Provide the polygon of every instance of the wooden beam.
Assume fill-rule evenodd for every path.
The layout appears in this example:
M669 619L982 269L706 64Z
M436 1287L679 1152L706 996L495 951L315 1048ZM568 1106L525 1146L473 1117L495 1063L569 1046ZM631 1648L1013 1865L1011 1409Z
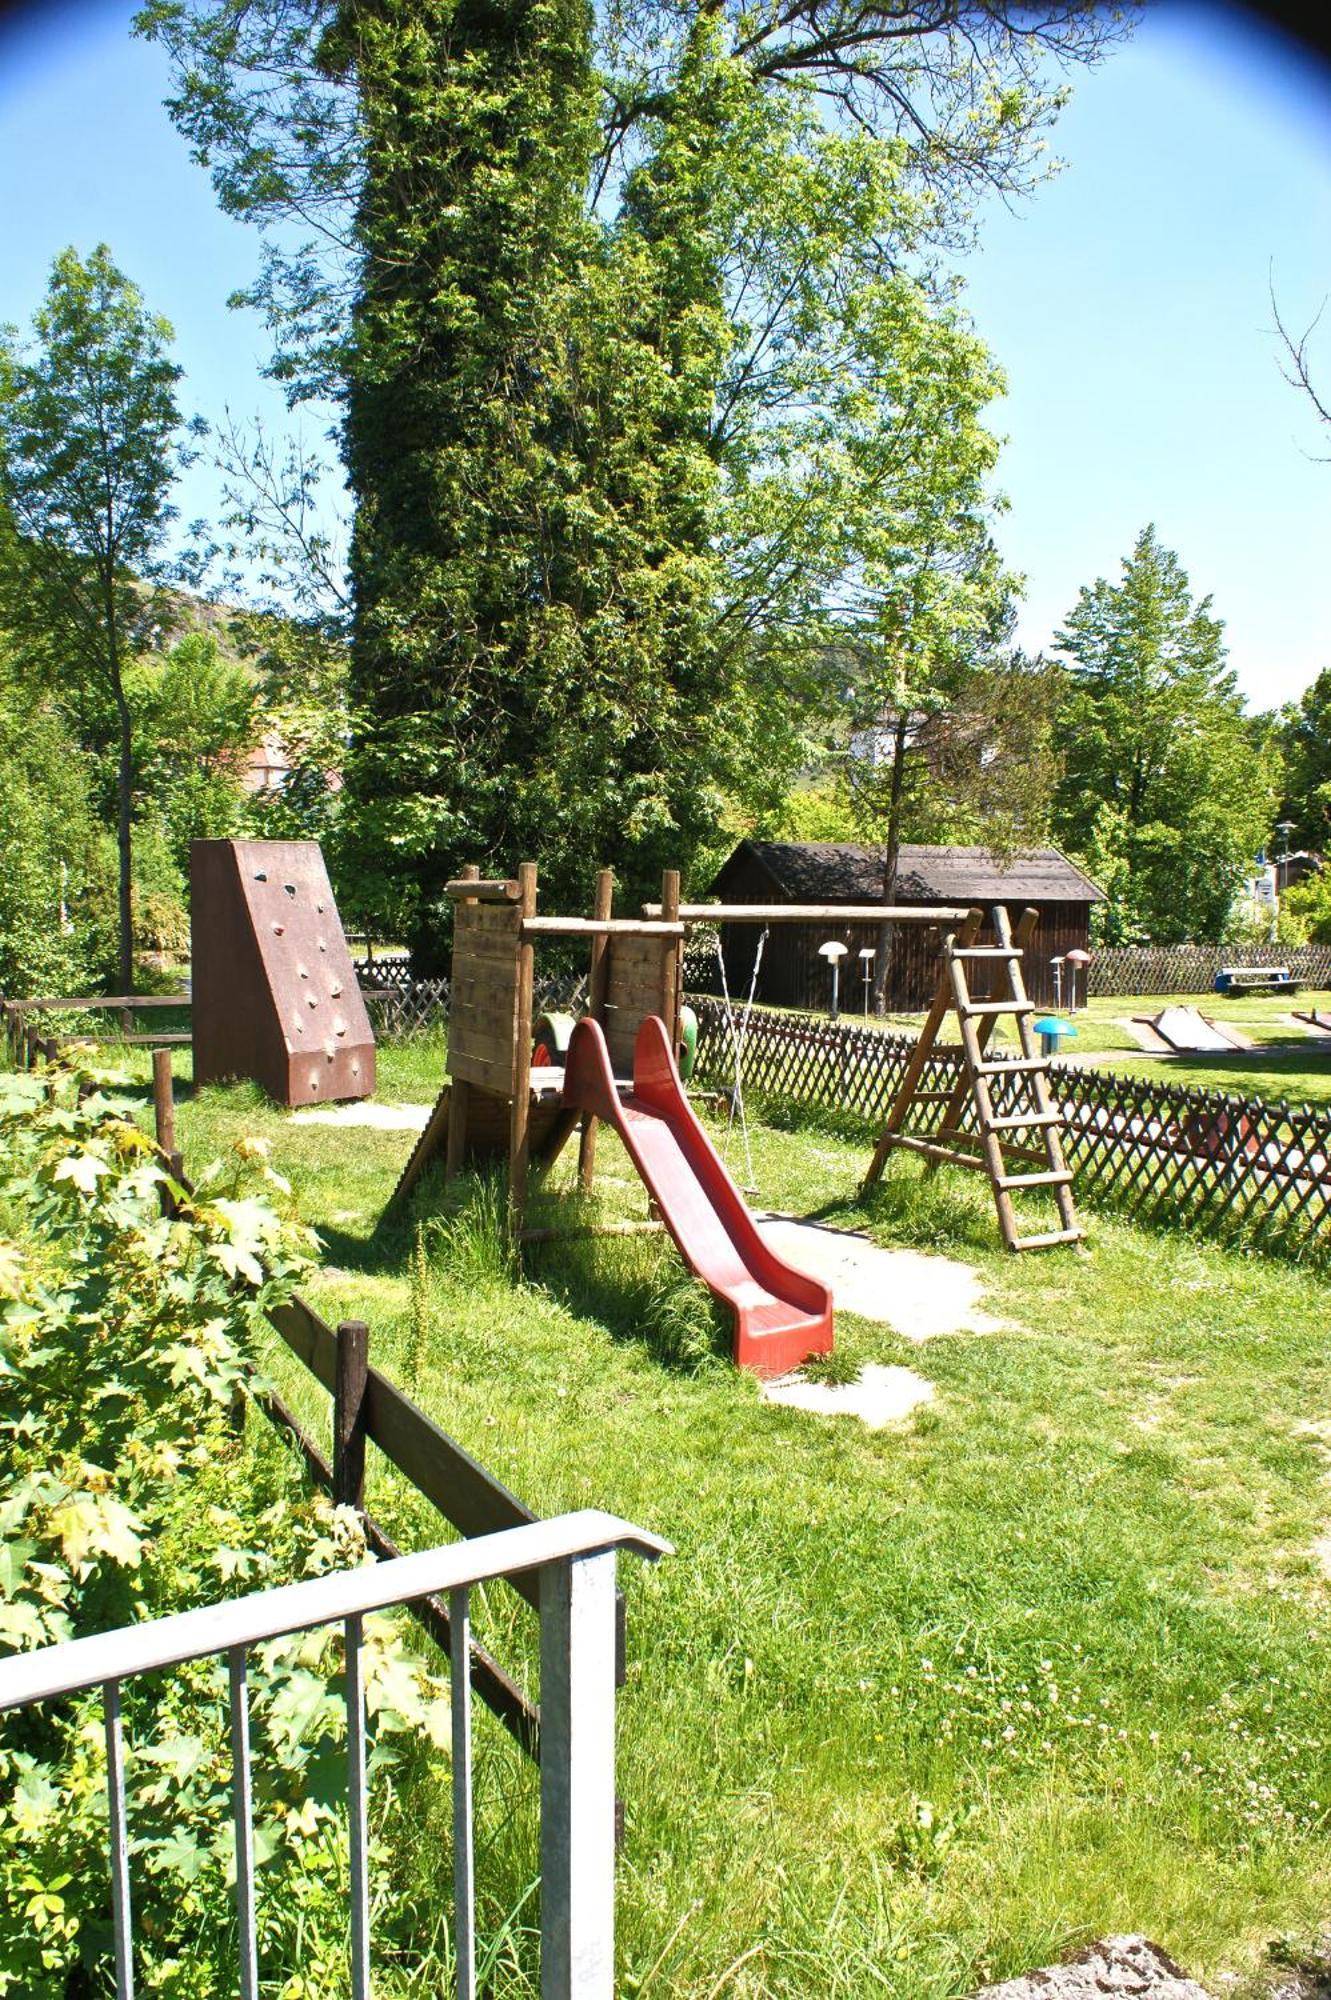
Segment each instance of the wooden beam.
M524 918L521 928L523 936L547 935L552 936L594 936L651 937L665 939L683 939L686 929L682 922L623 919L594 919L547 916Z
M513 1090L510 1125L509 1172L509 1223L515 1242L520 1235L525 1212L529 1158L530 1084L534 955L534 949L528 927L536 912L537 870L535 862L523 862L519 871L520 894L518 904L522 921L517 946L517 988L514 1019L515 1040Z
M519 882L512 879L480 879L478 869L464 869L462 877L446 882L444 894L451 899L478 902L517 902L520 896Z
M677 978L681 953L679 943L666 943L662 949L659 1011L666 1027L667 1040L673 1053L677 1054ZM680 897L680 875L678 870L665 870L662 882L662 908L664 920L672 926L678 925L681 940L684 926L679 923Z
M188 992L177 995L70 997L43 998L23 1001L22 1008L28 1011L58 1011L112 1009L134 1010L160 1008L189 1008L192 1004L192 997Z
M686 926L697 923L749 923L769 925L788 923L826 922L831 924L910 923L942 925L962 923L970 912L967 906L895 906L880 904L849 905L825 904L684 904L679 907L679 918ZM646 919L660 916L660 903L647 903L642 906Z

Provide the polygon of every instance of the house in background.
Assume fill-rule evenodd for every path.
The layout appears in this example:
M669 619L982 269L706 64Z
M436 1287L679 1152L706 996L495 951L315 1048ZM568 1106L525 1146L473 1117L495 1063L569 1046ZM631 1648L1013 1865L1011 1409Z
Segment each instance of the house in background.
M1025 907L1036 907L1040 922L1023 966L1029 993L1041 1005L1055 1004L1052 958L1088 945L1092 906L1107 900L1102 889L1056 849L1046 848L1000 857L979 846L902 845L893 902L899 905L1007 906L1014 925ZM883 849L842 843L789 843L745 839L737 847L710 884L708 898L723 902L863 905L882 901ZM756 996L764 1004L824 1010L831 989L827 961L819 956L819 946L836 939L849 947L841 972L842 1011L857 1012L863 1005L861 949L877 947L877 926L830 922L773 926L764 945ZM942 934L935 925L910 924L896 927L887 1002L894 1012L927 1008L939 981ZM732 998L747 997L761 925L721 926L727 981ZM698 990L719 990L719 967L709 981L706 956L697 951L691 956L690 983Z

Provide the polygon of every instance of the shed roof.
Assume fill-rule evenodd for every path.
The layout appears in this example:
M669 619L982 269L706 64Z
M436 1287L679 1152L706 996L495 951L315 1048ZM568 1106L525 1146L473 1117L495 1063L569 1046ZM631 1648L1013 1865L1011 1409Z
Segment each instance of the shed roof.
M1104 892L1057 849L1046 847L999 857L982 846L901 845L895 899L900 902L969 902L1098 903L1107 900ZM873 902L882 898L883 848L841 843L791 843L745 839L712 881L710 893L723 897L727 875L746 854L754 859L786 899L801 902Z

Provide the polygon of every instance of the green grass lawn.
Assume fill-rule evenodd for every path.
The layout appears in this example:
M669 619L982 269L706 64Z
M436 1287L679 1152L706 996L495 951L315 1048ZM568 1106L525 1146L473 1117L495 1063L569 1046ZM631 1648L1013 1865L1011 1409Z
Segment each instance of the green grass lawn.
M867 1148L824 1133L756 1128L753 1159L762 1204L868 1229L877 1240L960 1254L980 1268L1005 1331L911 1345L883 1328L842 1316L837 1342L853 1360L908 1363L936 1385L939 1400L886 1432L772 1406L711 1350L709 1318L662 1238L603 1239L532 1252L523 1278L507 1270L483 1183L448 1217L434 1189L413 1221L376 1226L411 1135L301 1123L235 1087L182 1097L178 1129L193 1169L243 1134L264 1135L325 1244L325 1266L306 1289L325 1316L368 1319L377 1361L538 1512L602 1505L670 1537L678 1553L652 1572L626 1562L630 1666L621 1706L619 1784L628 1812L620 1878L620 1992L658 1996L959 1995L1113 1930L1145 1930L1203 1976L1260 1981L1271 1939L1307 1944L1331 1904L1331 1606L1318 1546L1331 1524L1331 1398L1325 1286L1304 1272L1095 1219L1087 1253L1004 1258L984 1184L899 1163L868 1206L855 1195ZM428 1101L443 1071L438 1042L380 1050L380 1101ZM532 1776L484 1723L498 1800L530 1831ZM371 1503L418 1546L439 1527L377 1464ZM601 1140L604 1210L641 1216L646 1205L617 1144ZM497 1831L480 1864L500 1908L525 1886L516 1838ZM480 1617L504 1657L530 1659L533 1621L493 1602ZM312 1421L327 1425L326 1399L278 1350L272 1366ZM441 1866L436 1843L421 1841L420 1868Z
M1289 1018L1293 1010L1331 1012L1331 991L1308 991L1295 997L1254 995L1231 999L1215 994L1097 998L1072 1015L1063 1014L1077 1029L1063 1051L1073 1059L1130 1074L1276 1100L1318 1103L1331 1102L1331 1043L1309 1035ZM1253 1050L1212 1055L1154 1055L1144 1052L1126 1024L1137 1016L1149 1018L1174 1005L1193 1006L1219 1024L1231 1024L1253 1040ZM918 1033L923 1014L893 1016L884 1025L897 1032ZM997 1047L1014 1048L1018 1039L1011 1022L1002 1021L995 1037ZM955 1022L944 1038L955 1040Z

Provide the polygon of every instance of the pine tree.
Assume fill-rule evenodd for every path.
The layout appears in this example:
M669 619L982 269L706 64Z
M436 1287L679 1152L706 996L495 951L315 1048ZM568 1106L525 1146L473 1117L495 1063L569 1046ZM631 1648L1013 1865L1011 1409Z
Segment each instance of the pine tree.
M1055 642L1066 658L1067 677L1054 740L1063 767L1055 807L1055 828L1112 893L1111 919L1124 939L1142 935L1165 942L1218 937L1239 878L1266 836L1273 805L1271 760L1261 751L1226 660L1222 624L1211 615L1209 597L1194 601L1182 565L1147 526L1140 535L1116 585L1101 579L1084 589Z

